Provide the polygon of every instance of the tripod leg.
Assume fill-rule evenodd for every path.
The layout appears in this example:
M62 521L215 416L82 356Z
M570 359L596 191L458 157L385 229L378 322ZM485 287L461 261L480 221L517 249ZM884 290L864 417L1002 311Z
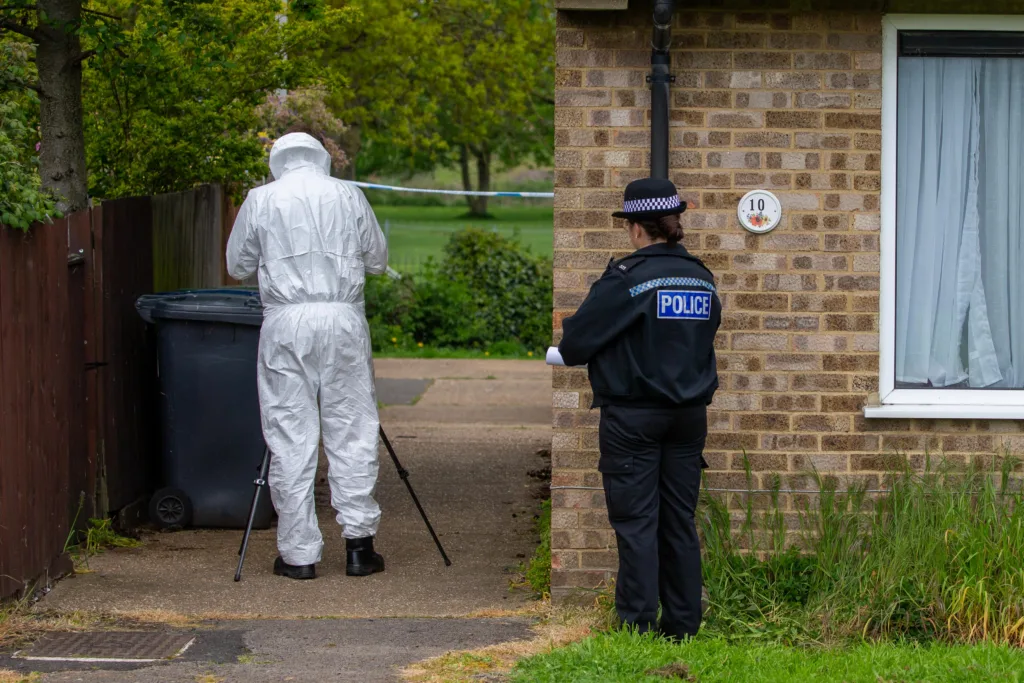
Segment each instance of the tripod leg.
M408 490L440 553L446 566L451 566L451 562L446 553L411 485L408 471L404 469L399 461L395 452L382 427L380 427L380 436L386 448L398 471L399 476L403 481Z
M258 477L254 482L255 486L255 490L249 516L239 552L239 559L234 579L235 583L241 581L241 575L249 540L252 530L260 496L262 489L266 484L268 474L270 457L270 451L268 446L265 450Z
M249 520L249 527L251 525L257 504L256 498L259 492L259 483L255 481L256 487L256 491L254 494L254 499L251 505ZM266 475L263 471L263 466L266 459L266 447L265 450L264 459L256 470L258 474L257 479L266 479ZM248 532L243 534L243 538L238 551L239 557L243 554L248 536Z

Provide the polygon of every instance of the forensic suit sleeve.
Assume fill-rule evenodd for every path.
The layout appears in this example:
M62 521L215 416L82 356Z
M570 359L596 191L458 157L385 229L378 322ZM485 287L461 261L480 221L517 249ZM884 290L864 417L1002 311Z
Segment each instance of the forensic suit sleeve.
M363 193L358 187L354 187L360 212L359 226L365 271L371 274L381 274L387 272L388 258L388 245L380 226L371 206Z
M594 283L587 297L575 314L563 320L563 337L558 347L560 355L567 366L578 366L587 364L601 350L632 325L641 314L629 292L629 288L623 276L614 270L609 270L601 279Z
M228 242L226 256L228 272L232 278L240 281L246 279L255 273L259 266L261 252L257 228L254 218L254 200L249 192L238 212Z

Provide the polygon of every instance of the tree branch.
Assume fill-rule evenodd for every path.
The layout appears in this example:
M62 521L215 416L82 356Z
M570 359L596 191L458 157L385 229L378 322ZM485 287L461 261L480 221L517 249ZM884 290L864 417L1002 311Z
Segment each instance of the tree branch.
M349 43L343 47L334 48L337 53L345 53L353 51L367 36L367 31L363 31Z
M120 16L114 15L99 11L90 9L85 7L81 8L82 13L85 13L109 19L119 22L123 22L125 18Z
M0 30L5 30L22 35L38 43L44 38L42 32L35 28L6 19L0 18Z
M27 4L20 4L4 5L0 5L0 11L37 11L36 3L29 3Z
M96 54L98 50L92 49L94 50L88 50L80 54L73 62L76 66L80 65L85 61Z
M43 92L41 87L38 83L28 82L13 78L7 78L0 80L4 85L13 85L13 86L33 91L41 95Z

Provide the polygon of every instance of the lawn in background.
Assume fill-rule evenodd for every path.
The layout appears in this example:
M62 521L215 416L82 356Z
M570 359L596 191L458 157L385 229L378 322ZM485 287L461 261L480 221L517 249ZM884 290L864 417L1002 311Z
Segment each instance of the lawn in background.
M389 241L389 261L391 266L401 272L416 272L431 255L438 260L451 234L465 228L493 229L503 235L510 237L517 232L522 243L537 255L552 257L553 209L550 203L512 206L496 204L491 210L494 219L466 219L466 206L398 206L374 204L374 210L382 227L387 229Z
M932 683L987 681L1024 682L1024 650L1005 646L896 643L862 643L846 647L785 646L781 644L701 638L679 645L660 639L620 631L593 637L573 645L521 661L513 671L512 680L518 683L625 683L674 680L679 681L765 683L879 683L921 681Z

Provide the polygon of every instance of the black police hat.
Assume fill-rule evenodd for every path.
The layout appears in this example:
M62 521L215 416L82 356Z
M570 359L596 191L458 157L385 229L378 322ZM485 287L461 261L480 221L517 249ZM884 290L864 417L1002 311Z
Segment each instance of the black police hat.
M613 217L636 221L655 220L665 216L682 214L686 209L687 204L679 199L678 191L672 182L668 180L651 178L644 178L632 182L626 187L624 195L624 207L623 211L613 213Z

